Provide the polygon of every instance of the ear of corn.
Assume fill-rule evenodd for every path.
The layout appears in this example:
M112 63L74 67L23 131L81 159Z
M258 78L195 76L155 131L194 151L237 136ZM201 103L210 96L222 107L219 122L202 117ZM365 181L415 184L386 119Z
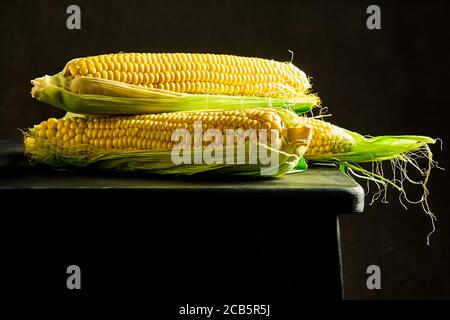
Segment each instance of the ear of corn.
M230 55L175 53L163 53L159 54L143 53L118 53L75 59L67 63L62 73L73 93L96 93L92 87L78 86L71 86L71 80L81 77L91 77L153 88L157 88L175 92L198 94L212 94L268 97L284 97L288 95L296 95L304 93L311 87L304 72L297 68L291 63L285 63L258 58L242 57Z
M429 144L433 144L435 140L429 137L423 136L406 135L400 136L382 136L367 138L355 132L349 131L322 120L308 117L299 117L299 123L310 126L312 131L312 137L308 149L305 154L305 159L316 162L357 163L382 161L391 159L400 158L404 155L417 150Z
M32 95L39 100L57 107L69 112L80 114L103 115L132 114L161 113L185 111L210 110L238 110L244 108L267 107L284 107L298 113L309 112L319 103L319 99L314 95L304 95L288 101L283 99L245 96L203 95L185 94L170 92L164 90L138 87L102 79L88 78L79 78L75 81L88 82L96 86L102 86L105 94L78 94L70 92L60 85L55 77L45 76L44 77L33 80Z
M312 133L312 138L309 147L305 154L308 159L333 156L337 154L343 154L351 151L355 144L354 138L345 130L329 123L321 120L309 117L299 117L300 123L311 127Z
M191 174L207 172L247 175L278 175L307 169L307 163L334 163L349 174L375 182L379 189L373 197L373 201L382 195L385 201L387 185L400 190L400 202L420 203L433 222L433 232L435 217L427 205L427 183L431 168L435 166L429 146L436 141L426 136L382 136L369 138L318 119L297 116L295 113L305 113L320 105L319 97L310 93L310 84L304 72L292 64L262 59L224 55L168 53L170 54L120 53L81 58L69 61L61 72L53 76L46 76L33 80L32 97L63 109L70 113L89 115L46 120L25 133L26 151L32 161L44 163L57 167L91 167L123 171L140 171L163 174ZM197 138L191 136L198 120L203 128L224 134L227 129L251 129L257 132L268 130L273 133L266 142L258 141L254 147L255 138L245 135L207 142L196 144ZM175 163L172 156L175 145L172 134L180 128L188 131L189 149L182 149L192 161L188 163ZM223 147L224 153L212 163L196 162L197 155L210 150L213 145ZM404 181L423 187L422 198L416 201L409 200L404 189ZM275 155L277 160L275 168L266 169L263 162L251 162L262 153ZM421 181L414 181L407 174L407 165L413 165L423 177ZM386 160L390 161L393 176L390 180L385 176L382 164ZM422 168L418 161L422 158L428 161L427 168ZM364 169L359 163L372 163L372 170ZM231 164L225 159L229 150L233 150ZM235 153L239 147L245 155L239 159Z
M295 121L298 117L294 113L281 109L246 109L238 111L198 112L178 112L167 114L152 114L133 116L100 117L96 118L73 117L60 119L49 119L29 130L25 135L26 152L33 161L45 163L58 167L77 167L94 166L113 170L130 171L140 170L152 173L175 174L190 174L204 172L215 172L251 175L259 175L264 166L258 163L250 163L249 159L262 150L276 153L279 160L274 175L281 175L293 169L307 148L311 134L309 127L304 125L297 125ZM257 134L262 129L273 130L274 136L268 135L267 144L258 143L258 149L251 149L252 137L232 137L231 147L237 146L240 138L245 146L245 163L217 163L211 164L195 163L182 165L174 163L171 157L175 143L172 139L172 135L176 129L184 129L193 133L195 122L200 122L203 130L215 129L225 134L227 129L254 129ZM195 148L194 136L191 136L192 155L195 155ZM202 145L203 149L210 147L207 143ZM218 144L231 143L224 140ZM224 158L229 150L224 149ZM275 150L272 145L278 146Z
M309 93L310 85L305 74L292 64L256 58L241 57L226 55L196 54L114 54L75 59L69 62L61 72L51 77L47 76L33 80L32 97L71 112L87 114L134 114L162 112L187 111L206 108L218 110L227 107L287 107L299 113L310 111L315 106L320 104L319 98Z

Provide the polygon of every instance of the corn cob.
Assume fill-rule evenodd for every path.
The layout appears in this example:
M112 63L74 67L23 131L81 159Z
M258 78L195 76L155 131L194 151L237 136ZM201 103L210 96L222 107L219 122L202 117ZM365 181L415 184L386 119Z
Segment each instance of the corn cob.
M350 152L355 144L353 137L346 131L332 124L319 119L308 117L300 117L300 123L309 126L312 131L312 136L311 141L307 150L305 153L305 157L309 158L347 153Z
M310 85L305 73L292 64L257 58L242 57L227 55L170 53L162 54L139 53L119 53L75 59L67 63L61 72L53 76L46 76L33 80L32 96L42 101L75 113L84 114L134 114L212 109L219 110L233 106L237 109L257 107L289 107L299 113L307 112L320 103L318 97L309 93Z
M311 88L306 75L292 64L257 58L242 57L230 55L171 53L154 54L148 53L121 53L117 54L108 54L90 57L75 59L67 63L62 74L68 79L83 77L92 77L116 81L176 92L198 94L215 94L269 97L278 97L282 93L301 94ZM78 87L76 93L92 93L90 88Z
M308 147L304 155L305 159L315 162L332 162L341 164L345 162L353 163L368 162L373 162L400 158L405 154L412 152L436 141L434 139L424 136L415 136L411 135L397 136L380 136L367 138L358 133L347 130L317 118L298 116L296 123L297 126L307 126L311 128L312 134L311 140Z
M190 133L194 133L196 124L200 123L202 130L216 129L226 137L219 144L236 146L240 143L245 143L246 157L249 158L250 145L257 136L225 136L228 129L240 129L244 131L251 129L258 135L263 129L268 130L272 134L267 134L267 147L280 154L282 158L280 165L282 169L279 173L283 173L293 168L306 149L310 136L310 131L307 126L293 124L298 117L292 112L281 109L245 109L240 111L196 112L179 112L164 114L151 114L132 116L101 117L95 118L74 117L58 119L51 118L29 130L25 138L26 149L31 158L40 162L45 162L56 166L70 164L81 166L104 159L122 159L126 162L126 166L137 159L146 160L145 165L149 172L154 172L151 166L152 161L157 163L157 173L187 173L180 168L176 168L169 158L176 142L171 138L176 129L184 129ZM202 144L195 135L190 135L190 146L200 145L205 150L211 142ZM192 169L196 172L206 171L224 168L204 165ZM239 167L240 172L255 171L255 167ZM165 167L160 163L165 161ZM157 161L153 161L156 156Z
M248 112L244 111L222 112L200 112L161 114L150 114L134 116L121 116L110 118L105 117L88 119L80 117L75 117L58 119L52 118L44 121L35 128L38 137L50 140L54 139L58 146L69 149L80 144L84 144L104 150L142 150L151 149L168 151L172 149L174 145L171 141L172 132L177 129L186 129L192 134L194 130L194 121L202 123L202 129L218 129L225 135L227 129L276 129L278 135L283 127L283 123L279 115L275 112L254 110Z

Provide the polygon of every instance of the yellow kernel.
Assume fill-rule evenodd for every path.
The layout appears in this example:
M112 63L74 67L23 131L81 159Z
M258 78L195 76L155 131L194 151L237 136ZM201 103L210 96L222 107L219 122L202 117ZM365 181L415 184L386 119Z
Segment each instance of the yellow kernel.
M50 139L54 137L55 137L56 133L56 130L51 129L47 129L46 134L47 138Z
M142 149L143 147L143 141L145 141L141 138L140 137L137 141L137 145L135 146L139 149Z
M269 113L265 113L262 115L262 119L269 122L273 121L273 118L271 114Z
M114 80L117 81L121 81L121 72L118 70L114 70L113 72Z
M60 130L62 135L68 134L69 130L69 128L68 127L64 127Z
M136 84L137 84L139 79L138 78L138 77L137 73L132 73L132 76L131 83Z
M89 71L86 65L86 62L85 61L81 61L80 64L80 66L79 73L84 75L88 74L88 70Z
M139 138L135 136L136 137L133 137L132 141L132 145L135 149L137 146L137 145Z
M38 136L41 138L45 138L46 136L47 130L46 126L44 126L40 125L38 133Z
M110 139L106 139L106 147L105 145L106 149L111 149L112 145L112 140Z
M87 67L89 71L90 74L92 74L96 73L96 69L94 64L91 60L87 60Z
M57 127L58 122L57 119L53 118L51 118L47 120L47 128L50 129L56 129Z
M75 136L75 142L78 143L82 143L83 139L83 135L79 134Z
M58 131L63 129L61 128L64 128L64 122L63 120L59 120L57 124L57 129Z

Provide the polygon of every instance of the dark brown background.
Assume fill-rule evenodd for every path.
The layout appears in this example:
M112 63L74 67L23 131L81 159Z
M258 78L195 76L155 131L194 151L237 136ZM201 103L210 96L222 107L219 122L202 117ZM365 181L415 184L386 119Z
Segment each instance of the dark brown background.
M62 112L32 99L29 94L31 78L60 71L68 60L74 57L122 51L163 52L206 52L256 56L286 61L291 59L288 49L295 52L294 63L312 77L315 90L333 115L333 123L364 134L421 134L449 140L446 113L449 106L449 33L448 18L450 6L444 2L429 1L389 4L378 3L382 11L382 30L371 31L366 28L366 8L370 3L362 1L331 3L312 1L243 2L227 1L79 1L74 2L82 9L82 28L79 32L66 29L66 8L73 1L12 1L2 5L0 25L0 139L20 139L18 128L26 128L51 116L62 116ZM363 215L342 217L343 256L346 297L354 298L450 298L450 229L448 203L448 181L446 172L434 170L430 182L430 205L439 218L431 246L426 246L426 236L431 227L429 219L417 205L406 211L398 204L394 191L389 204L368 206ZM382 291L368 291L365 285L365 268L371 264L380 265L382 272ZM435 159L448 168L447 153L434 146Z

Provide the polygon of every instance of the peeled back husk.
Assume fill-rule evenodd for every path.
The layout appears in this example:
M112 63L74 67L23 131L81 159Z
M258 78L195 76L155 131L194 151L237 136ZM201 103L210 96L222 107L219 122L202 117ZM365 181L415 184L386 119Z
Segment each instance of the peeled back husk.
M427 185L431 169L438 166L434 160L429 145L434 144L436 140L427 136L411 135L365 137L358 133L336 127L340 130L344 131L348 141L346 152L334 152L322 154L305 154L305 159L310 163L334 163L350 176L365 179L376 184L378 190L372 195L372 203L380 197L382 202L387 202L387 187L393 187L400 192L399 199L401 204L406 208L405 203L420 204L426 214L430 216L432 223L432 230L427 239L429 244L429 238L435 229L434 223L436 219L428 205L428 199L429 191ZM406 184L418 186L421 190L421 195L419 199L412 200L407 194ZM420 177L413 178L412 170ZM371 168L365 168L364 164L371 164ZM386 162L389 166L383 166Z
M158 113L203 110L217 110L235 108L235 109L261 107L284 107L299 113L309 112L315 107L320 105L320 99L314 94L300 94L293 98L285 99L269 97L241 96L178 93L157 88L144 87L116 81L89 77L65 78L62 72L52 76L45 76L32 80L33 87L31 93L34 98L69 112L80 114L103 115L132 114ZM75 93L80 91L84 93Z

